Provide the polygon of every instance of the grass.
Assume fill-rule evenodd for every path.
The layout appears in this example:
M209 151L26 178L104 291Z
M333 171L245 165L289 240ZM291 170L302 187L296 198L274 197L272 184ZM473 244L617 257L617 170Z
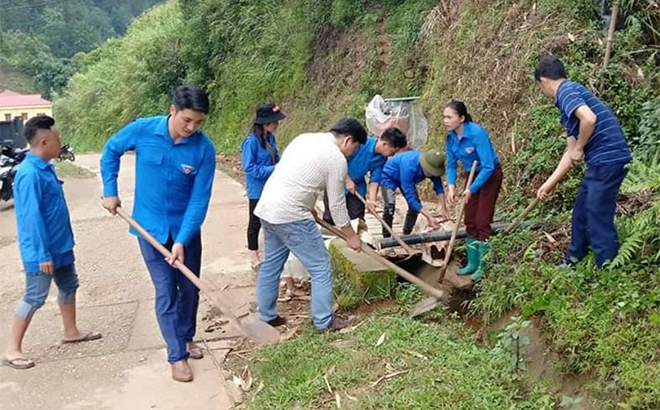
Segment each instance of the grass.
M447 318L440 324L428 324L394 315L387 317L371 317L351 333L318 335L309 330L296 339L261 351L260 358L253 366L258 384L263 382L263 388L254 397L249 409L324 409L337 408L337 395L342 409L450 409L454 410L505 409L554 409L554 399L542 387L517 380L512 376L507 359L486 347L476 344L473 336L457 319ZM384 342L376 346L384 334Z
M56 164L56 169L58 177L63 178L72 178L85 179L92 178L96 175L94 173L84 168L78 166L70 162L66 161L57 161Z
M594 379L587 387L599 409L656 409L660 407L660 350L660 280L658 264L660 260L660 194L660 167L654 171L635 162L623 187L624 194L634 199L632 188L642 190L641 209L619 218L617 222L622 245L617 257L608 268L597 270L591 254L574 270L563 269L556 266L565 252L564 246L555 246L543 233L525 232L493 239L486 269L486 278L481 284L477 299L473 301L473 312L479 315L487 322L493 322L509 310L519 310L527 317L534 316L541 319L550 345L560 359L557 365L564 372L590 376Z

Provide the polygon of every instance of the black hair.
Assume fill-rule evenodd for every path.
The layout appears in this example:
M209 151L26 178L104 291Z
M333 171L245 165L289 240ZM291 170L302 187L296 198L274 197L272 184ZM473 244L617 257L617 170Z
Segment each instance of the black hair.
M257 137L259 141L261 146L265 148L266 146L266 140L267 136L265 130L265 128L263 124L258 124L254 123L252 129L252 133Z
M459 116L460 117L465 117L465 122L473 122L471 115L468 113L466 105L461 101L453 100L452 101L448 103L445 107L446 108L450 108L456 112Z
M330 131L338 135L350 135L356 141L360 144L366 144L367 135L366 131L364 127L357 119L353 118L340 118L332 127Z
M52 117L45 115L38 115L31 118L25 124L23 132L26 139L31 145L39 129L49 130L55 125L55 121Z
M177 111L188 109L206 114L210 113L209 112L210 103L206 92L194 86L187 85L183 85L176 88L173 93L172 103L175 107Z
M537 65L534 74L535 80L540 81L542 77L554 80L558 80L562 79L567 78L566 70L564 65L558 57L551 55L543 57Z
M380 138L381 139L387 142L394 148L404 148L407 144L407 140L406 136L399 128L395 127L390 127L384 131Z

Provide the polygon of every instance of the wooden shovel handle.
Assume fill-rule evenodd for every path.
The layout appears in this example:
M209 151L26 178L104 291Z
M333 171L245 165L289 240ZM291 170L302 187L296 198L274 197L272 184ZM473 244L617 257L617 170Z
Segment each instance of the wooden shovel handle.
M535 198L525 209L504 231L503 234L508 234L512 232L524 219L540 202L540 198Z
M415 251L398 236L393 230L375 210L365 199L360 193L356 192L355 195L369 210L372 214L390 234L397 242L406 252L410 257Z
M442 282L452 254L453 248L459 227L461 223L463 216L465 207L467 204L466 198L464 195L461 199L459 206L459 210L449 243L447 248L443 265L441 268L441 272L439 282ZM475 160L472 165L468 179L466 183L466 189L468 189L473 182L478 164L479 163Z
M423 291L432 296L438 299L444 298L444 292L431 286L407 271L378 254L378 253L367 245L363 243L362 244L361 250L374 259L386 267L392 270L400 276L417 286ZM331 232L336 236L347 242L347 239L340 230L319 218L315 215L316 222L324 228Z
M200 290L214 304L220 309L223 315L235 325L240 328L240 323L235 315L231 312L230 308L218 299L213 296L209 287L186 266L178 260L173 265ZM139 234L165 257L167 258L171 256L171 252L166 248L150 234L133 218L121 207L117 207L117 214L139 233Z

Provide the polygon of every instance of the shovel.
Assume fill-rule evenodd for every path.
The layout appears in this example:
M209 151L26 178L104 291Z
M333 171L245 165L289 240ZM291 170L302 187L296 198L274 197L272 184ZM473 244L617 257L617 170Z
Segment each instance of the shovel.
M444 266L442 267L439 279L440 283L444 278L447 267L452 254L453 248L459 227L461 223L466 205L467 205L466 197L464 195L461 199L459 206L459 211L457 217L447 249L445 256L444 262ZM471 185L474 179L478 163L475 159L472 165L470 173L468 179L466 183L466 189Z
M405 251L408 255L405 260L408 260L420 252L417 252L401 239L401 237L394 233L393 229L387 223L376 211L365 199L360 193L356 192L355 195L367 208L370 212L381 224L390 234ZM421 253L421 257L424 262L431 265L435 266L434 260L428 255Z
M540 198L535 198L525 209L504 231L503 233L508 234L512 232L524 219L540 202Z
M198 277L188 268L184 264L177 260L174 264L175 267L199 289L200 289L210 302L214 304L233 327L250 340L263 344L273 344L280 341L280 334L276 329L265 322L258 320L246 321L242 322L233 314L228 306L218 298L213 295L211 291L212 285ZM172 254L168 250L150 234L122 208L118 206L117 214L123 219L166 258Z
M407 271L383 257L366 244L362 243L361 250L378 262L389 269L393 270L397 274L420 288L424 292L430 294L434 299L438 300L444 297L445 293L444 291L431 286ZM343 240L347 241L346 237L340 230L321 219L315 216L316 222L324 228Z
M445 258L435 281L439 283L442 283L450 260L454 244L466 204L465 197L463 197L458 207L459 211L457 217L448 246L446 248ZM431 310L437 306L438 301L431 297L427 297L418 303L410 314L410 317L415 317ZM478 162L474 161L466 184L466 188L472 184L475 175Z

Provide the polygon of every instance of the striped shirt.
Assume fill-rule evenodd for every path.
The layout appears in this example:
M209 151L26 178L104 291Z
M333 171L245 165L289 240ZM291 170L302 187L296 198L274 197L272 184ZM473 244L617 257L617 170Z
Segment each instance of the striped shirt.
M580 122L575 113L580 106L587 105L597 117L594 131L584 149L586 163L591 166L627 163L632 160L631 153L618 120L610 108L593 95L588 89L577 83L567 80L560 84L557 92L555 104L561 112L561 122L570 137L578 138Z
M331 214L337 227L344 227L350 223L344 193L347 170L347 160L336 144L333 133L307 133L297 137L288 145L274 171L266 183L262 194L254 213L260 218L272 224L289 223L313 218L312 213L318 197L323 191L327 191Z

